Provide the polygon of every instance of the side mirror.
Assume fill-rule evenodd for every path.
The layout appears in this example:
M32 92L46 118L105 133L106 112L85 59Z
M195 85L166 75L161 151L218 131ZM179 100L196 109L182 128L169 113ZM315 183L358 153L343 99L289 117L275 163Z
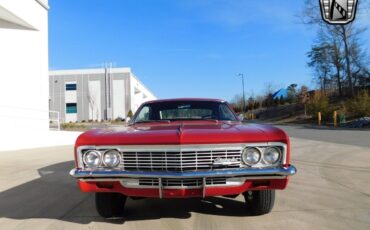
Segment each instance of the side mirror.
M244 115L243 114L239 114L238 116L238 120L241 121L245 120L244 119Z

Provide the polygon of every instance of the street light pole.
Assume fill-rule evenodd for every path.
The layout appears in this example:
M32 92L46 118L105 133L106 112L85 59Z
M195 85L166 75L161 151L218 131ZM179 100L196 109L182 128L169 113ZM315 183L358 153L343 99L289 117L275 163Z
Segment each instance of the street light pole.
M242 77L242 85L243 99L243 106L242 111L244 115L245 109L245 97L244 82L244 74L240 73L237 75Z

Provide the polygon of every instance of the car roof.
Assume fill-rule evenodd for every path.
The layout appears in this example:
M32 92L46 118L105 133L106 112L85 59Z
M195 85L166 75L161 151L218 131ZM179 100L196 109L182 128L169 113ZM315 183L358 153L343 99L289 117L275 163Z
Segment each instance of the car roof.
M161 99L148 101L143 104L145 104L149 103L164 102L168 102L185 101L203 101L220 102L226 102L225 100L221 99L205 98L171 98L169 99Z

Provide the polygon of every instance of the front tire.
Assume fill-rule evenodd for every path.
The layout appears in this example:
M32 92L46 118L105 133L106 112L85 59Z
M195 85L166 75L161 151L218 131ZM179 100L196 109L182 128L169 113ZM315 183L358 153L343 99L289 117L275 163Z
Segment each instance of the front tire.
M95 196L95 202L97 211L99 215L105 218L118 217L122 217L124 212L124 207L126 200L127 197L119 193L96 193Z
M272 209L274 205L275 199L275 190L264 190L260 191L248 191L243 194L244 195L246 204L248 209L251 213L253 215L263 215L269 213Z

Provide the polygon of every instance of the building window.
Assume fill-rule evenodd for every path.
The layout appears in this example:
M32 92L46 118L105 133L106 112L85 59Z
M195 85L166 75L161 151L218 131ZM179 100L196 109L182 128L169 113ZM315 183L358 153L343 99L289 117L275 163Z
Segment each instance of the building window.
M66 91L74 91L78 88L77 87L76 83L69 83L65 85L66 87Z
M69 114L73 114L77 113L77 103L66 103L66 113Z

